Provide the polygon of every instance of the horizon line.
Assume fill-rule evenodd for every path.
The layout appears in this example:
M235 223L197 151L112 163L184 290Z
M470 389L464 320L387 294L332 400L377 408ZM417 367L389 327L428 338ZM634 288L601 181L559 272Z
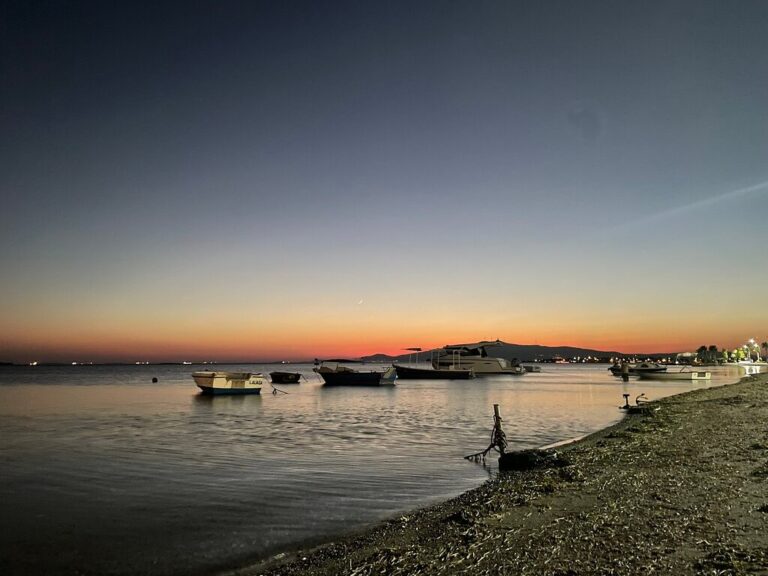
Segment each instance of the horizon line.
M278 360L273 359L263 360L259 359L193 360L170 359L152 360L131 360L121 359L92 361L88 360L32 360L28 361L6 360L0 360L0 365L26 366L34 363L38 365L80 366L93 365L183 365L187 363L191 365L230 364L259 364L312 363L318 359L322 359L319 355L309 358L285 358ZM515 344L501 341L504 345L526 347L536 347L549 349L570 348L595 353L600 356L606 356L618 354L625 356L667 356L683 352L678 350L658 352L625 352L618 350L601 350L571 345L564 345L550 346L539 344ZM342 358L352 360L357 360L377 357L396 358L409 355L405 354L391 354L379 352L359 356L344 354L322 355L328 358ZM425 350L420 354L425 354L443 347ZM479 343L492 341L477 341Z

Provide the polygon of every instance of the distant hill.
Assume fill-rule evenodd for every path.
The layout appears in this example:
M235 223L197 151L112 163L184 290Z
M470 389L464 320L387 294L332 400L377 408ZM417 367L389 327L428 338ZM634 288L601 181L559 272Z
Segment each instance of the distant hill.
M606 359L618 356L632 356L616 351L606 351L566 346L559 346L553 347L537 345L524 345L501 342L497 345L489 346L488 351L489 355L509 359L517 359L524 362L547 361L557 356L567 359L589 356ZM398 360L408 360L410 355L406 353L398 356L392 356L384 354L376 354L362 357L361 360L368 362L388 362ZM429 359L431 350L426 350L420 353L420 358L424 360ZM669 354L659 354L647 355L643 354L642 357L650 357L661 356ZM461 345L473 345L479 343L470 343ZM492 342L488 344L496 344Z
M392 356L379 353L381 354L375 354L368 356L364 356L360 358L361 361L366 362L389 362L403 358L407 359L409 355L397 356Z
M551 347L539 345L525 345L506 343L501 343L501 345L487 349L490 355L491 350L500 352L499 357L510 359L516 358L522 361L542 361L551 359L556 356L568 359L579 357L583 358L588 356L600 358L608 358L618 356L623 356L623 354L617 351L606 351L567 346L563 346Z

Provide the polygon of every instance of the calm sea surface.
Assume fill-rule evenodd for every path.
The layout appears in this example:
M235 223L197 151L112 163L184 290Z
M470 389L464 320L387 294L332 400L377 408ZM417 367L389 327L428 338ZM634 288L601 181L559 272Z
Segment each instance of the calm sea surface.
M323 387L308 364L287 367L307 375L300 385L277 385L289 394L272 394L267 386L262 396L200 397L190 375L195 366L0 367L0 573L5 574L196 574L242 563L296 544L333 536L458 494L482 483L494 472L461 457L487 447L492 423L492 404L499 403L511 449L535 447L588 433L619 421L623 392L655 398L702 386L633 380L626 384L608 374L607 366L542 365L542 373L516 377L492 377L466 381L402 381L394 388ZM715 368L711 386L738 380L736 369ZM287 366L253 365L215 366L219 369L267 372Z

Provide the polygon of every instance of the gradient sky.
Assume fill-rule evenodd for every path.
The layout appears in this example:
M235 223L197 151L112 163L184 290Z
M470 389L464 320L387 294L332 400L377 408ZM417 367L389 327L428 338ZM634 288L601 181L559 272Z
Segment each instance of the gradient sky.
M599 2L532 2L0 2L0 360L28 361L266 359L363 354L486 339L640 352L683 350L711 344L732 347L751 337L768 341L768 226L768 1Z

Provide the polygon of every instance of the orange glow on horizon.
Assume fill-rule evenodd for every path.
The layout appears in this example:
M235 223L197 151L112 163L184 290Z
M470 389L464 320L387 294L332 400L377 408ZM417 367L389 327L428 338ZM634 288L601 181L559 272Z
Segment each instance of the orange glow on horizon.
M749 311L720 310L704 316L691 311L678 313L662 310L642 314L624 310L595 312L591 307L563 307L543 313L536 307L501 309L472 301L460 309L434 299L417 306L407 306L394 302L368 307L355 303L334 306L316 302L285 309L230 305L148 309L140 314L134 308L115 308L107 303L78 310L63 307L37 308L5 318L5 329L0 335L1 361L26 362L37 360L62 362L83 361L235 361L306 360L318 357L357 357L379 353L401 355L405 348L417 346L427 350L450 344L499 339L511 344L573 347L624 353L662 353L694 350L701 345L734 348L753 336L759 343L768 339L760 336L759 323Z
M451 344L500 339L506 343L554 347L567 346L608 352L633 353L663 353L695 350L701 345L732 349L743 344L750 337L756 337L759 343L767 339L757 337L749 330L731 329L726 338L714 336L712 331L703 331L695 338L683 330L668 330L659 338L659 332L648 327L627 330L621 326L605 326L599 333L580 326L569 331L538 328L539 337L532 337L523 329L510 332L483 330L450 330L446 328L430 331L428 327L405 330L397 325L367 330L361 326L334 327L324 330L313 329L298 333L295 326L286 325L263 333L240 325L237 330L219 328L208 332L165 326L135 334L115 330L83 332L75 336L49 330L45 335L30 333L11 342L7 338L0 341L5 355L1 360L19 362L37 361L120 362L147 361L296 361L327 357L346 357L353 358L380 353L394 356L406 353L405 348L417 346L427 350Z

